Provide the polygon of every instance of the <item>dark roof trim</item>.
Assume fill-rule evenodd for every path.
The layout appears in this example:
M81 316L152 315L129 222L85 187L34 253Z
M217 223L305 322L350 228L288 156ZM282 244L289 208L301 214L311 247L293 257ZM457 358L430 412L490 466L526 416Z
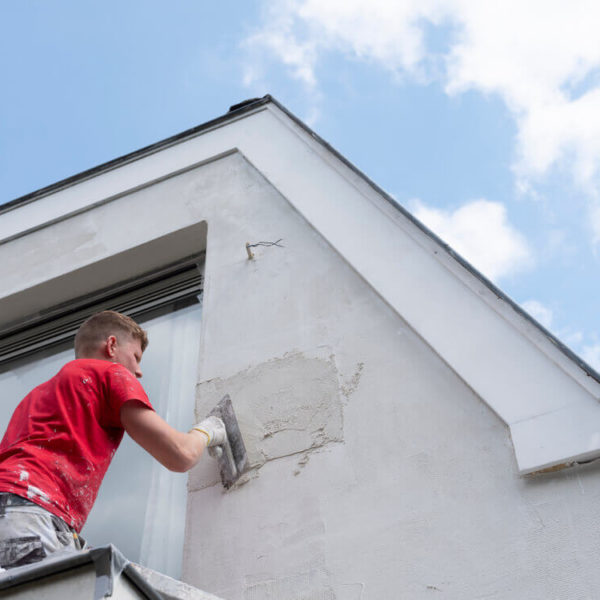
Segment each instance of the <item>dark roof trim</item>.
M65 572L93 562L96 573L96 584L94 594L94 600L99 600L107 596L112 596L114 581L122 572L148 600L164 600L163 596L148 583L113 544L85 551L55 555L36 563L3 572L0 576L0 590L7 589L26 583L42 579L45 577Z
M26 566L8 570L0 574L0 590L7 589L21 584L40 579L47 576L56 574L73 569L93 561L88 551L80 553L67 554L59 559L48 559Z
M344 164L364 180L406 218L433 240L448 254L489 289L500 300L505 302L519 315L535 327L560 351L580 368L588 376L600 384L600 374L526 312L514 301L491 282L462 257L404 208L393 198L304 123L270 95L267 94L261 98L247 100L231 106L227 113L210 121L110 161L11 201L0 206L0 215L12 209L79 182L138 159L176 143L195 136L207 130L253 110L260 106L272 103L320 144L333 154Z
M139 321L160 314L176 305L182 307L198 303L198 296L202 293L203 285L202 265L204 261L204 252L165 267L119 283L56 306L50 307L37 315L32 315L24 321L14 322L4 329L0 328L0 374L7 363L47 349L72 342L79 327L88 317L103 310L115 310Z
M247 100L231 107L226 114L170 137L159 141L135 151L96 166L72 176L0 205L0 215L13 209L65 188L144 157L176 143L195 136L209 129L222 124L271 101L271 96L267 95L262 98Z

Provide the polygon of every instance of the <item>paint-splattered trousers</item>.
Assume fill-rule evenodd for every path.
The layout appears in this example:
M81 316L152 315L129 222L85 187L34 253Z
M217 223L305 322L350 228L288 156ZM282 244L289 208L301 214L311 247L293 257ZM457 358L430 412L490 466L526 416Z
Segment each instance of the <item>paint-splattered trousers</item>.
M3 570L32 563L42 560L52 553L59 551L74 552L82 549L82 542L77 535L63 520L36 504L15 494L0 492L0 566Z

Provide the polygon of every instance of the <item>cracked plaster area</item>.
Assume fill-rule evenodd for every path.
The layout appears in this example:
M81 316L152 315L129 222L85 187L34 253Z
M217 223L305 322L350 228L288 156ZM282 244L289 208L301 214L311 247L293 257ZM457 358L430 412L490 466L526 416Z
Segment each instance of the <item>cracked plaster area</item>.
M248 368L228 378L217 378L201 383L197 387L196 411L198 419L204 418L226 393L231 397L246 447L253 476L260 467L268 461L300 453L305 463L309 452L330 443L343 441L342 402L338 371L333 357L325 348L309 353L295 352ZM219 481L213 461L202 461L190 476L190 490L199 489L215 484Z

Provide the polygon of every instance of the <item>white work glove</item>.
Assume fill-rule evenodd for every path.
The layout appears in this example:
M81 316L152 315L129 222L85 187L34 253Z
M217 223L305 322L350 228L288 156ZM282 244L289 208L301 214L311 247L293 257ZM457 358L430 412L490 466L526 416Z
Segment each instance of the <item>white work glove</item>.
M219 417L214 416L210 416L197 424L191 429L199 431L207 436L207 447L211 448L217 446L223 445L227 440L227 436L225 426L223 422Z

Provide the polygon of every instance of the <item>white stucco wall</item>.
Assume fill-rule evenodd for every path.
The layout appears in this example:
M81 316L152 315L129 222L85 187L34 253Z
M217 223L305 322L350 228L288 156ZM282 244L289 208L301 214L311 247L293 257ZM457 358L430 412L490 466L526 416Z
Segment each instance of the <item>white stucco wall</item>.
M227 392L231 395L243 428L253 464L257 466L239 487L226 492L218 485L213 463L205 462L191 476L184 572L186 581L230 600L430 598L438 590L447 598L588 598L600 583L594 564L600 546L593 526L599 515L600 480L595 466L535 479L519 478L507 427L407 325L250 166L237 159L239 194L227 194L227 210L214 211L209 218L201 366L197 405L201 417ZM246 259L242 243L281 238L285 247L258 248L253 262ZM369 239L357 240L368 253Z

